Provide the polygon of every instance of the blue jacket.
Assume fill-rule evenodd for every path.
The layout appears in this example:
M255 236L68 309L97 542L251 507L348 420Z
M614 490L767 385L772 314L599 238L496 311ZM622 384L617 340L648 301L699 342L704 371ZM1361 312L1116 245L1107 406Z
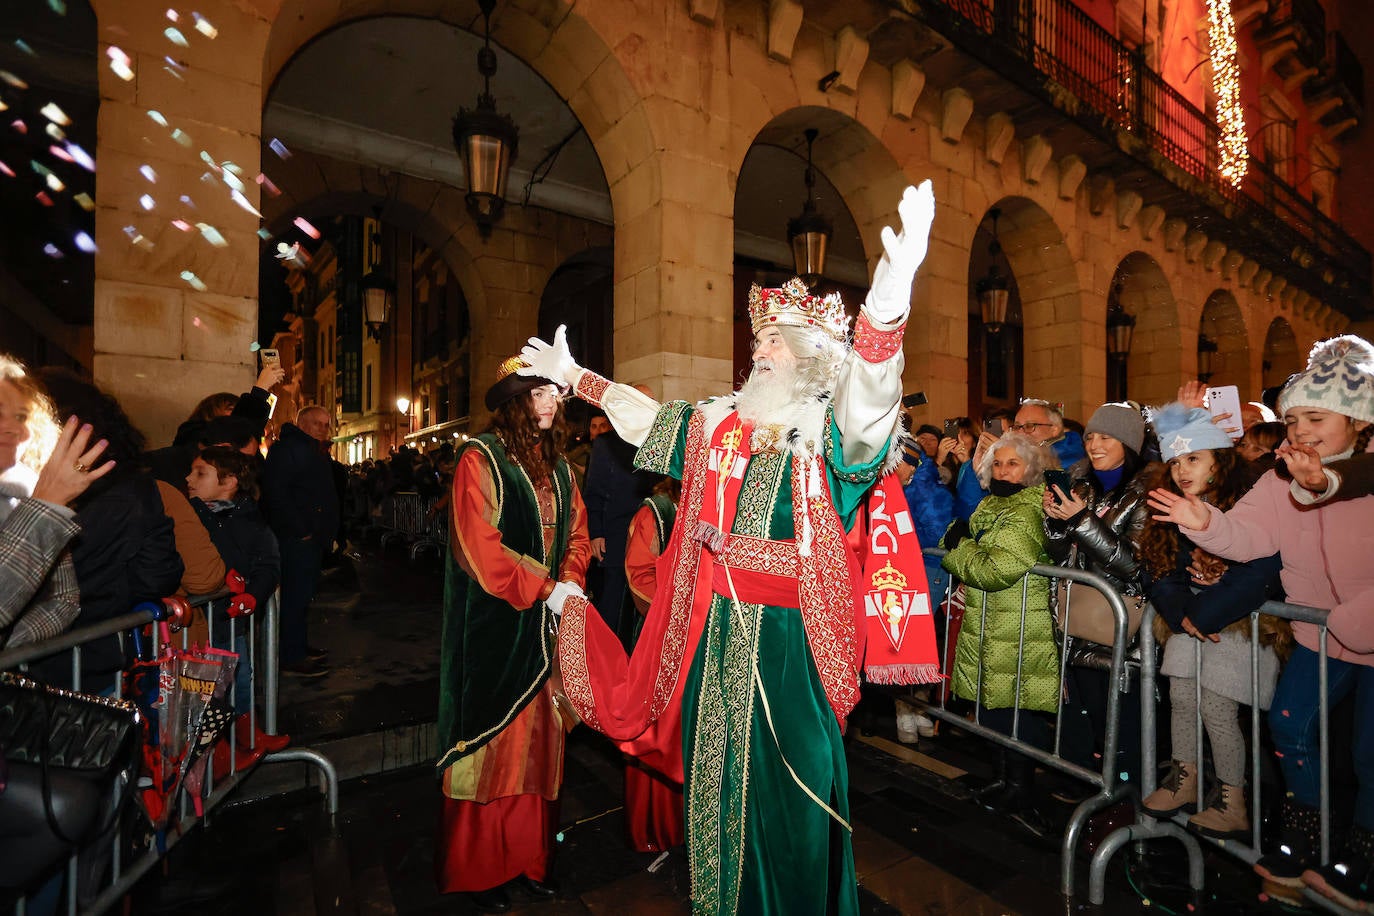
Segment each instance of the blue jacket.
M977 507L990 493L981 486L971 460L960 466L955 482L953 514L955 518L967 521Z
M954 517L954 496L939 480L938 467L934 460L922 455L912 478L904 488L904 494L915 525L918 537L923 548L937 546Z
M1087 456L1081 435L1073 430L1066 430L1058 440L1050 445L1057 456L1061 467L1067 469Z

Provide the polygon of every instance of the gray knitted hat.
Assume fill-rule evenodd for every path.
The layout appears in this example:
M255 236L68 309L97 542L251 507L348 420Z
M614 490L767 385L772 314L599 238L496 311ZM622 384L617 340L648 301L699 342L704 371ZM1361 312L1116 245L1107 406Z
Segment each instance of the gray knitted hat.
M1093 414L1085 427L1085 436L1095 432L1105 434L1120 441L1134 452L1140 454L1145 434L1145 421L1140 411L1129 405L1120 403L1108 403L1098 408Z
M1318 407L1359 420L1374 422L1374 346L1358 336L1344 335L1316 343L1310 352L1306 368L1287 383L1278 399L1278 412L1281 419L1288 409L1296 407Z

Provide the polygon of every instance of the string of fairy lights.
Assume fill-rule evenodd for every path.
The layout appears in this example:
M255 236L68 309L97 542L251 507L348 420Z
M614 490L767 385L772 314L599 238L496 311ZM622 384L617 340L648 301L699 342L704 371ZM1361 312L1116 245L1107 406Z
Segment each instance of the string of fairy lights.
M1240 94L1240 80L1235 22L1231 10L1231 0L1208 0L1210 60L1219 134L1219 172L1233 187L1239 187L1247 172L1249 153Z

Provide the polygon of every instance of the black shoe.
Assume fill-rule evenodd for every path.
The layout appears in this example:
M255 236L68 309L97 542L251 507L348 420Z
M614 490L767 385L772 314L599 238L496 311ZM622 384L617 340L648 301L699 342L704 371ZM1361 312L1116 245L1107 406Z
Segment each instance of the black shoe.
M1260 857L1254 864L1254 871L1267 881L1282 887L1301 889L1304 885L1302 874L1308 869L1310 860L1315 859L1320 837L1320 816L1317 809L1285 799L1283 803L1279 842L1276 850Z
M330 671L329 667L325 665L317 659L306 658L300 661L281 665L281 670L285 673L295 675L299 677L314 679L327 675Z
M313 646L307 646L305 652L305 658L310 660L321 661L327 658L329 654L328 650Z
M511 908L511 903L508 895L504 887L500 886L483 891L470 893L469 896L475 908L482 912L491 913L501 913L508 912Z
M1339 859L1326 866L1309 869L1302 874L1302 880L1309 888L1351 910L1368 913L1370 903L1374 901L1374 834L1357 826L1352 830Z
M545 899L551 899L557 896L557 886L551 882L541 882L522 874L517 880L517 883L534 896Z

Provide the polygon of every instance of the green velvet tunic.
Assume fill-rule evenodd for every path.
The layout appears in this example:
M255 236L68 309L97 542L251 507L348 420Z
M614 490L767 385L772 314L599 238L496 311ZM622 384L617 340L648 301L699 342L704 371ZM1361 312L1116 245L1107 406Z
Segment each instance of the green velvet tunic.
M748 603L733 606L728 597L716 594L685 685L682 713L687 830L694 912L766 914L858 914L857 889L849 830L798 785L798 780L847 822L849 817L847 774L841 731L814 663L799 609ZM780 540L795 540L790 453L766 452L753 456L747 465L731 532ZM686 405L665 405L639 456L650 469L681 477L686 463ZM879 471L884 455L863 467L845 467L840 463L839 432L831 421L826 478L842 520L851 526L857 505ZM695 525L696 520L678 517L678 525Z

